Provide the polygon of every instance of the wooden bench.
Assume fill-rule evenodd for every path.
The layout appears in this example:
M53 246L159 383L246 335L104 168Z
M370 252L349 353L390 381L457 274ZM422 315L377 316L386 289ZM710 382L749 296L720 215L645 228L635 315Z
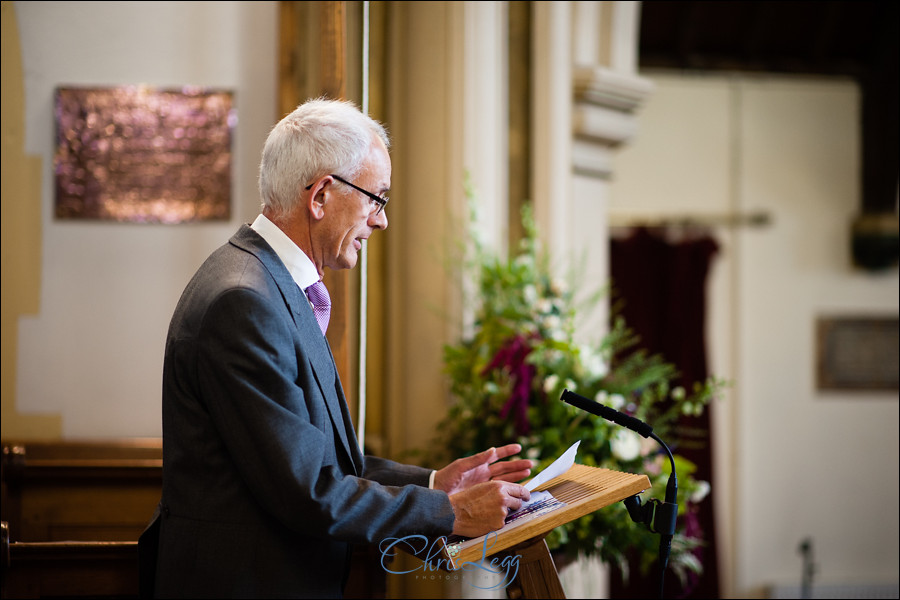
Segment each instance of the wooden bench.
M2 442L2 459L3 583L3 598L78 597L132 598L138 596L137 540L149 522L160 498L162 481L162 439L125 439L106 441ZM375 549L364 547L356 549L346 597L385 597L386 576Z
M139 597L139 585L137 541L10 542L8 524L2 523L2 598L50 598L54 597L135 598Z
M91 541L136 541L151 517L160 497L162 481L162 439L125 439L105 441L4 442L2 452L2 520L9 524L11 534L16 542Z
M149 521L160 498L162 479L162 443L160 439L94 440L39 442L5 441L2 445L2 517L3 525L2 588L3 598L78 597L138 598L137 539Z

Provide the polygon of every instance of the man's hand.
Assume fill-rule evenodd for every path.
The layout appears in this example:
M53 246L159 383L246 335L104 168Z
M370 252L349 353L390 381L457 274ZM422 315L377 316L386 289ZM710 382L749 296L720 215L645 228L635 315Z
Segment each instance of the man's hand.
M530 492L523 486L509 482L496 480L479 483L465 490L449 496L455 517L452 533L468 537L475 537L499 530L504 526L506 516L521 507L522 503L530 499Z
M510 444L499 448L491 448L480 453L469 457L458 459L435 473L434 484L435 489L440 489L451 495L461 492L477 484L490 481L497 481L516 482L528 477L535 462L528 459L520 459L498 462L521 451L521 446L517 444Z

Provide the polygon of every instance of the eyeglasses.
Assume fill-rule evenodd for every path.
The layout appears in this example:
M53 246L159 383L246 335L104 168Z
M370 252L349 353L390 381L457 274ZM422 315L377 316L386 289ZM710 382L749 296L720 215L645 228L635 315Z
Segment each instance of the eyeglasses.
M335 174L331 174L330 176L364 194L377 204L377 209L372 216L376 216L382 213L389 200L388 196L379 196L364 189L350 182ZM305 190L310 190L314 184L310 184Z

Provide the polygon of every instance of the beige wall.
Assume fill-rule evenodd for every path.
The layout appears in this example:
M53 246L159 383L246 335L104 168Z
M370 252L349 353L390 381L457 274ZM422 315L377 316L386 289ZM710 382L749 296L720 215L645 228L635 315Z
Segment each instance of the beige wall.
M2 148L2 220L2 235L0 239L2 246L2 414L3 438L13 434L24 438L57 437L62 429L59 414L39 415L22 413L16 410L18 333L20 316L37 314L40 304L42 223L40 190L42 162L40 156L25 154L25 94L21 52L14 3L2 2L2 119L3 125Z
M20 132L17 151L28 170L13 168L19 180L3 177L3 437L54 438L156 436L161 434L160 395L163 345L169 318L184 285L203 259L257 212L256 168L263 139L275 119L277 3L247 2L132 3L3 2L4 173L8 169L7 127ZM233 145L233 215L230 222L175 226L59 221L53 218L53 89L61 85L101 86L136 83L165 86L206 85L233 90L239 119ZM7 51L7 28L18 27L23 72L5 68L16 53ZM27 262L22 270L7 273L6 249ZM7 107L25 107L8 122ZM21 90L21 100L7 103L16 90ZM7 309L8 301L18 307L18 317Z
M860 208L859 89L847 80L791 79L772 77L701 76L655 73L656 90L641 113L637 138L617 157L610 209L612 213L721 215L766 212L773 222L765 227L721 227L713 231L721 246L708 283L711 370L734 381L733 389L713 409L715 458L726 592L735 597L761 595L769 585L800 585L802 563L797 547L805 536L813 538L817 584L897 583L898 547L898 410L897 393L819 392L815 386L815 320L822 315L898 315L898 270L875 274L857 271L850 265L850 223Z

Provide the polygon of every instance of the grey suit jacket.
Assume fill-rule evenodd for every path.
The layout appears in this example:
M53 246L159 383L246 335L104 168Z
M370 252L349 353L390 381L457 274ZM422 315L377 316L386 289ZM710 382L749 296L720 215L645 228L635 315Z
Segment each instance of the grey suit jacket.
M453 514L446 493L427 489L428 470L360 454L330 349L303 294L271 247L246 224L203 264L185 290L173 315L166 343L163 384L163 487L160 508L155 590L159 597L339 597L347 576L349 542L378 544L382 539L413 534L446 535L452 530Z

